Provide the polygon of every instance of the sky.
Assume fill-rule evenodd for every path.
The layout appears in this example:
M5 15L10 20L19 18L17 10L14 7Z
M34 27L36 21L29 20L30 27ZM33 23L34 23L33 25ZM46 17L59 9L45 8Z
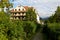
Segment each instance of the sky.
M10 0L11 3L13 3L14 8L19 5L26 6L31 6L35 8L40 17L45 18L50 16L53 15L57 8L57 6L60 6L60 0L12 0L14 1Z

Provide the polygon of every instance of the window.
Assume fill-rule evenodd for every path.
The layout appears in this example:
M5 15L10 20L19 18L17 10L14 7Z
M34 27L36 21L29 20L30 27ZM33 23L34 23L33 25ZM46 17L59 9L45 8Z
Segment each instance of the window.
M26 17L23 17L23 20L26 20Z
M21 13L24 14L24 13L25 12Z
M19 14L20 16L20 13Z
M14 10L17 11L17 9Z
M20 12L20 9L19 10Z
M17 14L16 12L15 15Z
M23 11L25 10L23 9L22 9Z
M16 17L15 18L16 20Z
M19 19L21 18L19 17L18 17Z

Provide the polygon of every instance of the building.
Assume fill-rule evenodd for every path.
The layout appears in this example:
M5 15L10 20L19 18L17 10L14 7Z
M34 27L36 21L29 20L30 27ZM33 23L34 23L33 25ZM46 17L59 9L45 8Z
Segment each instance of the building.
M6 13L10 10L6 7L2 8L0 6L0 12L4 11Z
M28 9L28 8L32 8L33 7L23 6L17 6L17 7L13 9L9 12L11 12L11 18L9 19L18 20L26 20L26 13Z
M34 12L35 9L33 7L25 6L17 6L17 7L11 10L10 9L11 15L10 19L13 20L26 20L26 13L30 7L31 8L32 8ZM39 20L39 16L37 15L36 14L37 20L37 22L41 21Z
M40 23L40 19L38 14L36 14L37 18L35 19L37 19L37 23Z

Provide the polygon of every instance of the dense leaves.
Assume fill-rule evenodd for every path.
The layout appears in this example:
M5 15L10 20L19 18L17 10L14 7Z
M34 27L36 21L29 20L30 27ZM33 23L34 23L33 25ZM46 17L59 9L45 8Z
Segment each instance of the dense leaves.
M54 22L58 22L56 23L60 22L60 6L58 6L56 11L54 12L56 13L49 18L49 22L52 22L50 23Z
M56 12L55 10L55 14L51 16L48 20L45 21L46 24L43 30L43 32L45 32L48 38L48 40L60 40L59 37L60 39L60 6L58 6Z
M35 10L33 11L34 10L30 8L27 12L27 16L25 17L27 17L27 21L22 21L18 20L14 21L16 20L10 20L10 15L5 13L6 12L1 11L3 12L0 12L0 40L30 40L33 35L35 34L37 26L36 21L36 15ZM5 7L9 8L11 5L9 2L9 0L1 0L0 4L0 8L4 8Z
M9 3L9 0L1 0L0 7L4 8L5 7L9 8L7 7L11 6L11 3Z
M34 20L30 21L32 20L25 21L15 20L17 21L13 20L10 20L10 18L9 14L7 14L4 12L0 12L0 31L1 37L0 35L0 40L28 40L29 39L35 34L37 26L35 21ZM32 14L32 16L33 16L33 15Z
M36 23L36 16L35 9L31 8L29 8L27 12L27 16L26 16L28 21L35 21Z
M9 2L9 0L1 0L0 3L0 9L1 11L5 11L6 13L10 10L8 9L11 8L13 6L12 3Z

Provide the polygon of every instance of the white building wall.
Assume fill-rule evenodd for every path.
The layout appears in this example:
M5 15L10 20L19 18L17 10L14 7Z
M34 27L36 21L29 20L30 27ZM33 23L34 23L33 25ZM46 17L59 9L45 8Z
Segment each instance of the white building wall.
M25 8L22 6L18 6L14 9L14 12L16 8L17 11L19 11L20 8L20 11L23 11L23 8L25 12Z
M37 22L40 23L40 19L38 13L37 16Z
M37 10L35 10L36 15L37 19L36 17L37 21L37 23L39 23L40 25L41 21L40 23L40 18Z

